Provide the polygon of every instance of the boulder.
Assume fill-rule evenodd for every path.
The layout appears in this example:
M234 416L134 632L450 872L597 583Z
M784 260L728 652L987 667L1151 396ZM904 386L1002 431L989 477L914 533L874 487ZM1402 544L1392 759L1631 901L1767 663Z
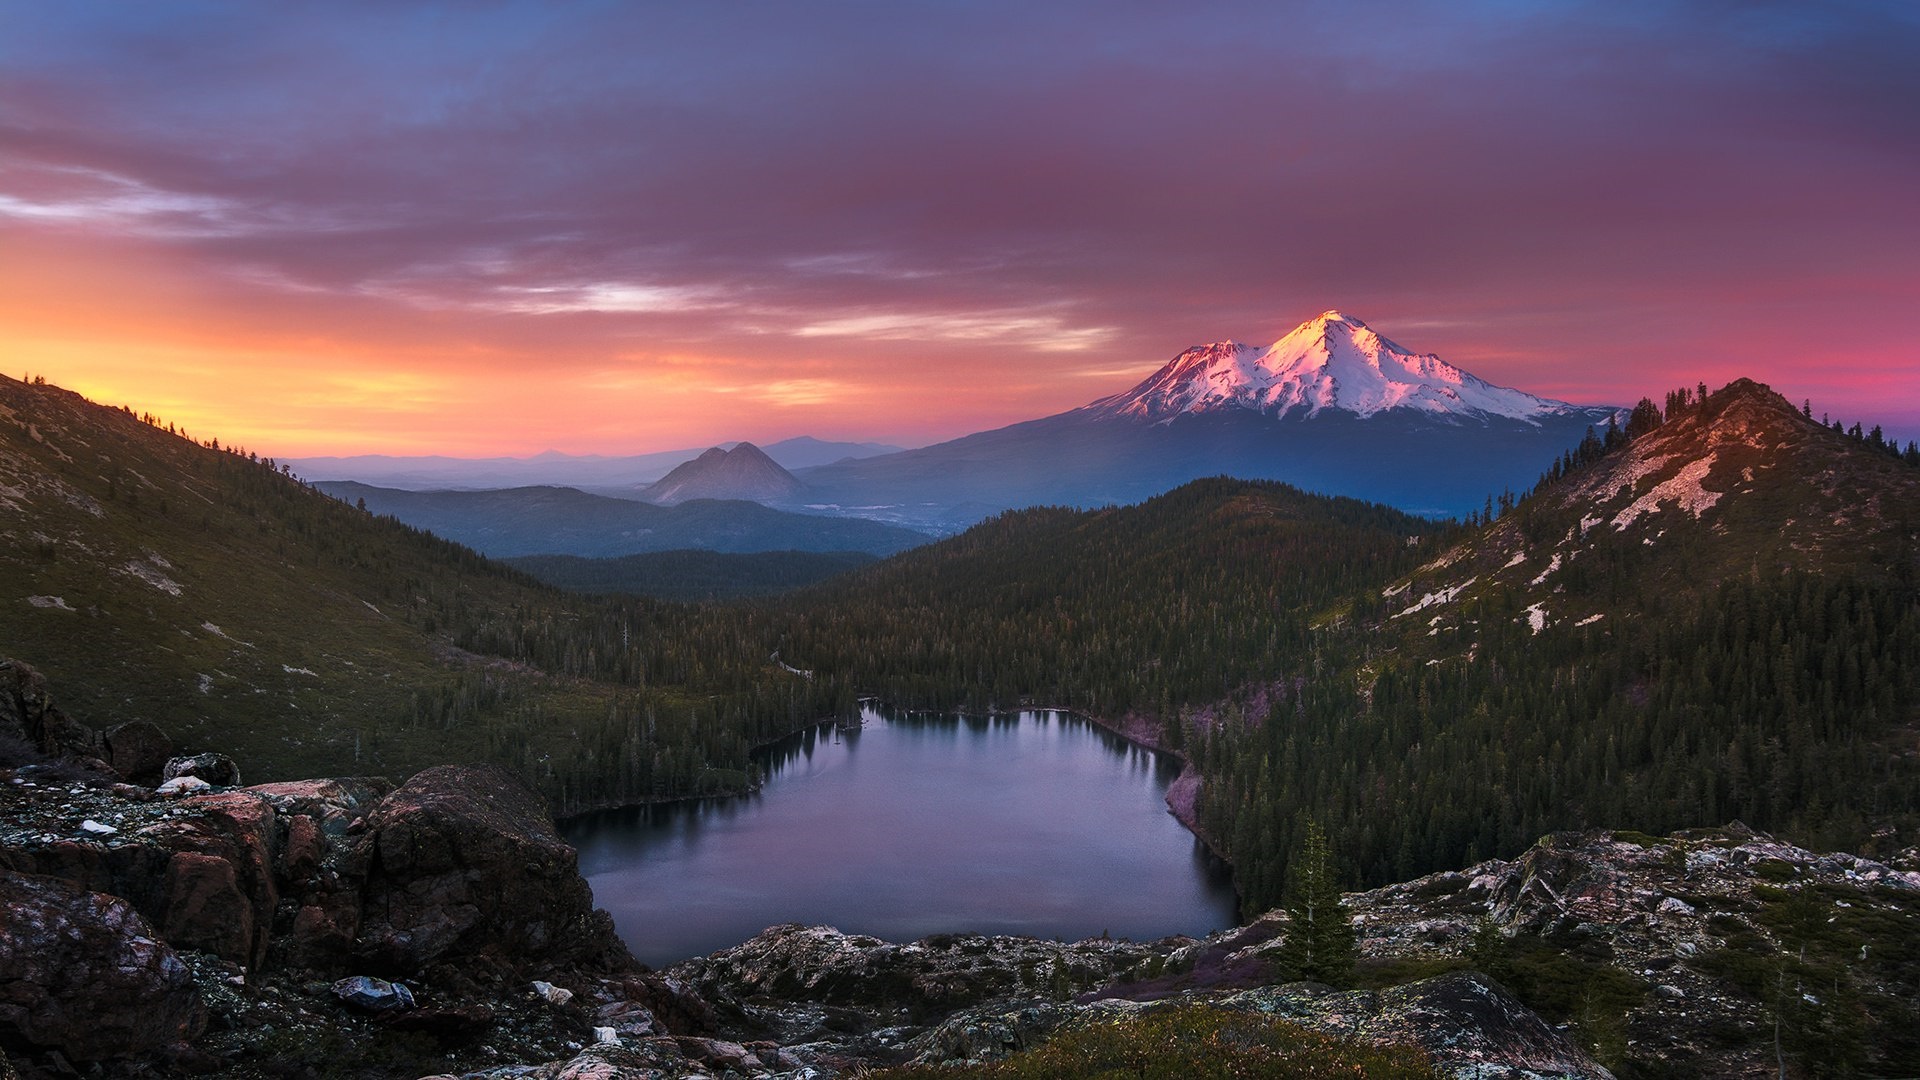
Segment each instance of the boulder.
M174 742L156 725L142 719L118 725L104 733L103 740L106 760L111 767L129 782L153 785L161 781L164 768L175 753Z
M73 1061L95 1061L122 1055L157 1053L195 1037L205 1028L207 1014L187 968L127 901L54 879L0 870L0 973L0 1031L7 1043L57 1051Z
M576 852L556 834L544 799L516 775L495 765L440 766L423 771L382 800L370 816L358 849L363 903L357 950L371 966L407 975L448 957L485 955L514 967L631 962L605 913L594 910L589 887L578 872Z
M196 777L212 785L222 787L235 787L241 784L240 771L233 759L224 754L208 752L192 756L171 758L165 762L162 772L162 780L167 781L186 776Z
M64 757L97 758L102 757L103 747L99 733L65 716L52 702L45 678L34 668L18 660L0 658L0 737L9 736L22 740L42 753Z
M416 1002L409 988L402 984L365 976L352 976L336 981L331 988L332 993L345 1004L370 1012L378 1013L416 1008Z
M258 968L270 944L273 919L279 896L273 872L278 835L272 803L250 792L226 792L183 800L193 813L141 829L137 838L169 853L157 896L149 894L142 908L160 925L167 940L177 947L201 949L250 968ZM141 901L137 886L126 891Z
M227 960L242 962L250 958L256 927L255 915L245 891L241 888L233 862L220 856L189 851L175 852L168 862L163 889L166 896L164 920L160 926L167 941L179 947L203 950Z

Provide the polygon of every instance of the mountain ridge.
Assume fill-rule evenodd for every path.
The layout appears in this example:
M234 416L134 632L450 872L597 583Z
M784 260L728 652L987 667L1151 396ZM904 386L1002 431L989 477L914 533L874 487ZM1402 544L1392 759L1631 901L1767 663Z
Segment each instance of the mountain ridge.
M353 481L406 490L490 489L542 485L567 486L598 493L631 497L634 485L654 482L675 467L700 455L701 449L689 448L632 455L577 455L551 450L523 457L466 458L441 455L391 455L309 456L283 459L301 478L316 482ZM785 469L803 468L901 451L901 447L873 442L843 442L798 435L759 448ZM738 443L722 442L717 445L729 449Z
M873 554L891 554L927 541L926 534L864 519L798 513L767 507L755 501L695 498L668 506L589 493L570 488L545 486L474 491L404 491L348 482L320 482L314 489L468 546L485 555L499 558L538 555L572 555L596 558L693 548L732 553L796 550L818 552L861 551Z

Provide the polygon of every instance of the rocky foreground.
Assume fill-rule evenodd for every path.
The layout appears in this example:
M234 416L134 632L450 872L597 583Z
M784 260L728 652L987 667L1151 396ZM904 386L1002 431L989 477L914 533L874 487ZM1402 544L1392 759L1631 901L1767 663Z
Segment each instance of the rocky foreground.
M1279 913L1206 940L1056 942L959 934L897 944L822 927L778 926L735 948L656 972L634 963L593 901L540 798L508 771L486 766L434 767L399 785L367 777L242 786L236 765L217 755L174 757L162 734L141 725L97 734L61 716L30 669L0 661L0 1075L214 1076L831 1077L887 1064L988 1061L1039 1044L1055 1032L1196 1000L1285 1018L1331 1034L1425 1047L1443 1072L1462 1077L1765 1076L1920 1072L1920 857L1910 850L1885 862L1803 850L1736 826L1659 838L1608 832L1552 835L1521 856L1347 897L1360 931L1362 991L1280 981L1273 959L1287 925Z

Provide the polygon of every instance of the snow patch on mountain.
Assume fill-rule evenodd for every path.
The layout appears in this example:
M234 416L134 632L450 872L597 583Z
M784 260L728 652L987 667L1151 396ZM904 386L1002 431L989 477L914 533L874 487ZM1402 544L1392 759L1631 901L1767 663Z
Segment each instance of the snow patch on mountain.
M1537 602L1526 608L1526 617L1532 633L1537 635L1548 625L1548 615L1544 603Z
M1397 613L1393 617L1398 618L1421 611L1431 606L1452 602L1478 579L1476 575L1456 585L1426 594L1416 603Z
M1552 555L1550 563L1542 572L1531 581L1530 585L1536 587L1542 585L1550 575L1559 569L1562 564L1561 554L1557 552Z
M1361 320L1332 309L1303 324L1266 349L1227 340L1188 349L1132 390L1093 403L1087 408L1099 415L1167 422L1178 416L1239 408L1282 418L1294 413L1310 419L1327 410L1340 410L1365 418L1390 410L1407 410L1447 419L1507 418L1537 425L1542 417L1564 415L1577 407L1486 382L1430 354L1414 354L1372 330Z
M1688 463L1672 477L1658 485L1617 513L1611 521L1615 531L1623 531L1634 523L1640 516L1658 511L1662 503L1673 502L1696 518L1719 501L1722 493L1705 489L1701 483L1710 472L1718 454L1711 452L1704 457Z
M122 567L118 568L120 572L138 579L151 586L172 596L181 596L183 591L182 586L166 577L144 563L137 561L129 561Z

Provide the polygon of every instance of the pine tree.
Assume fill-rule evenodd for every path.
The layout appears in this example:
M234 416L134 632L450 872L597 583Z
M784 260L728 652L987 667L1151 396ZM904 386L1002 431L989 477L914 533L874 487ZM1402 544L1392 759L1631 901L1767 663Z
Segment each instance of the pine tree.
M1280 963L1286 976L1342 986L1350 982L1357 953L1354 928L1341 900L1331 849L1325 833L1316 821L1306 822L1304 843L1289 864L1285 907L1291 924L1280 954Z

